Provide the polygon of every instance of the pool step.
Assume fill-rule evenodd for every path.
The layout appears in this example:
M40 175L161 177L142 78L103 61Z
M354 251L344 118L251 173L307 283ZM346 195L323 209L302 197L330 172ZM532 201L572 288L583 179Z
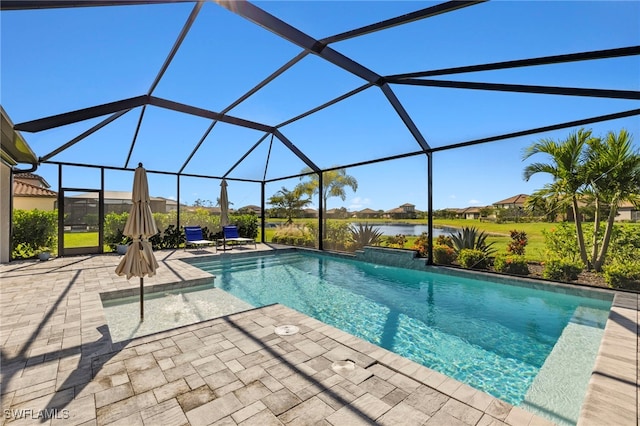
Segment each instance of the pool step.
M290 263L298 257L294 254L289 255L280 255L256 257L242 257L235 259L224 259L195 264L197 267L215 275L220 275L223 271L227 273L252 269L257 269L279 265L286 263Z
M527 393L521 407L539 414L543 413L548 418L553 417L554 422L560 425L576 425L579 415L579 411L583 401L593 365L604 331L601 324L607 319L606 313L590 308L581 306L576 309L572 318L567 325L539 372ZM580 351L575 350L580 347Z

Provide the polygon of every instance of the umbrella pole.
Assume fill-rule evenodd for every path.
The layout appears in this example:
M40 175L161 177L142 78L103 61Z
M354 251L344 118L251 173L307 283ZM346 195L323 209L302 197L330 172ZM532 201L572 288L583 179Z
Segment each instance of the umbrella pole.
M144 321L144 301L143 282L143 277L140 277L140 320L143 321Z

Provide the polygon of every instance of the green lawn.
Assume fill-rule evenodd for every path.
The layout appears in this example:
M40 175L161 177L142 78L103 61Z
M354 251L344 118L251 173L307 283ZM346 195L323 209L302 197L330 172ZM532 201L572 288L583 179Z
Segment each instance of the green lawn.
M94 247L98 245L98 232L75 232L73 233L65 233L64 237L65 247L69 248L84 247ZM104 252L111 252L110 246L104 244L103 248Z

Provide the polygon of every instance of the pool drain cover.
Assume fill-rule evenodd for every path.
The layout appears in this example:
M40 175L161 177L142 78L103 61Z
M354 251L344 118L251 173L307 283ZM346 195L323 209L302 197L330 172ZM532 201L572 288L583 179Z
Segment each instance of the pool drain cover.
M287 336L297 334L299 331L299 327L298 327L294 325L283 325L281 326L275 327L274 332L278 335L283 336Z
M343 372L343 373L355 370L355 364L353 361L349 360L339 360L341 361L336 361L332 363L331 367L334 371L338 373Z

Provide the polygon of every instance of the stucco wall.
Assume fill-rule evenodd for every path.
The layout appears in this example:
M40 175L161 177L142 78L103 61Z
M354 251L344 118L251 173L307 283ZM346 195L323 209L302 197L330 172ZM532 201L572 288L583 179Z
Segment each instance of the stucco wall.
M14 209L29 210L39 209L38 210L50 211L54 210L54 206L57 199L54 197L50 198L38 197L14 197Z
M10 174L11 168L5 163L0 160L0 263L7 263L10 259L10 206L11 204L10 199L12 190L11 185Z
M618 210L618 214L615 218L615 221L631 220L631 209L620 209Z

